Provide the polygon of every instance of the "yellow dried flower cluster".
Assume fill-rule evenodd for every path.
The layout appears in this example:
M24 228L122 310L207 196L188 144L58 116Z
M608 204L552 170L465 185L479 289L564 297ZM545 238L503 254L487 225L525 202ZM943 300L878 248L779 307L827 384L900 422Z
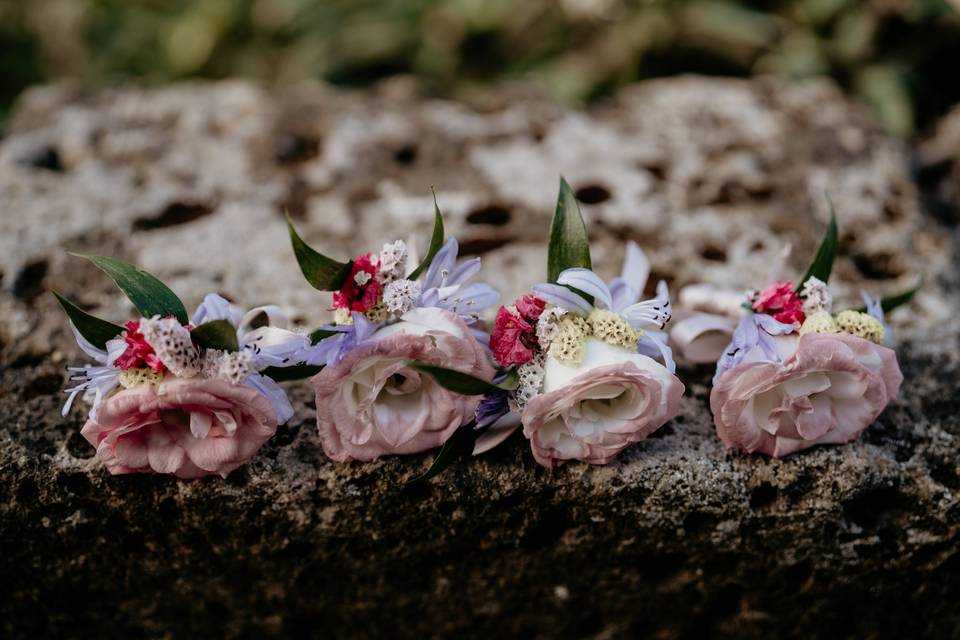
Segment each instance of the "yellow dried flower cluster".
M841 330L851 334L879 344L883 342L885 336L885 332L881 322L868 314L853 310L845 310L836 315L836 322Z
M594 336L612 345L621 347L632 351L636 349L641 333L633 329L623 317L611 311L599 309L594 309L589 315L588 320Z
M832 334L840 332L840 328L831 314L827 311L818 311L807 316L799 331L800 336L806 335L811 333L828 334Z
M349 326L353 324L353 318L350 309L346 308L339 308L334 311L334 323L337 325Z
M165 375L161 372L158 372L148 368L132 368L121 371L118 378L119 383L125 390L145 384L159 385Z
M582 363L585 339L590 335L590 326L586 319L574 314L567 314L556 323L556 331L549 348L548 355L568 364L578 365Z
M390 314L386 305L383 301L379 303L367 310L364 314L372 323L380 323L384 322L389 318ZM352 323L352 317L351 319L351 325Z

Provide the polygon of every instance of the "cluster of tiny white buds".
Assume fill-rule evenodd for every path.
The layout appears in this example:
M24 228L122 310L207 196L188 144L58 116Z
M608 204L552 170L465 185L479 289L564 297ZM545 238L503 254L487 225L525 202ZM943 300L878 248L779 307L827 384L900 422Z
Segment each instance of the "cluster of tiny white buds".
M372 278L371 274L365 271L358 271L354 276L354 280L357 285L363 286L369 282Z
M803 310L806 315L811 315L819 311L823 311L830 312L832 308L832 296L825 282L815 277L811 276L805 282L801 290L800 295L803 299Z
M199 354L191 339L190 333L186 327L182 326L178 320L172 317L162 318L156 316L149 319L140 320L139 329L147 343L151 346L159 359L175 376L189 378L200 374L201 364L199 360Z
M419 300L422 290L420 283L406 279L399 279L387 284L383 293L383 302L386 306L389 312L398 316L402 315L414 308Z
M408 255L407 247L404 241L400 240L391 243L384 244L379 256L379 269L377 277L381 282L385 284L404 277L406 271L406 267Z

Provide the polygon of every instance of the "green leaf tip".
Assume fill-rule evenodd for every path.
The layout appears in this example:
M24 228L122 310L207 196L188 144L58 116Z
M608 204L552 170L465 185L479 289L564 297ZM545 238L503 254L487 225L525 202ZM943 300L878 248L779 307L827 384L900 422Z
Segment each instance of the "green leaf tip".
M468 456L473 450L476 440L485 430L476 430L474 420L459 427L444 443L439 452L426 472L410 480L407 485L422 483L434 478L448 468L460 458Z
M154 276L124 261L105 256L71 253L71 255L89 260L113 280L142 316L150 318L157 315L164 317L173 316L182 324L188 324L189 318L183 303L167 286Z
M428 269L432 261L443 245L444 241L445 232L442 214L437 201L436 191L431 187L433 197L435 217L433 229L429 246L425 257L412 273L407 277L411 280L416 280Z
M101 319L84 311L56 290L52 290L52 293L77 330L86 340L99 349L106 350L106 344L109 340L119 337L124 331L123 327Z
M439 385L453 392L465 395L480 395L499 390L511 390L516 388L517 378L509 376L506 381L498 385L463 372L426 363L418 362L413 362L410 366L415 369L430 376L436 380Z
M352 261L340 262L327 257L312 248L304 242L297 232L289 215L285 215L292 247L300 269L308 283L315 288L322 291L335 291L340 289L350 274L352 267Z
M592 268L588 236L583 218L576 197L566 180L561 176L555 213L551 223L549 240L547 277L549 283L556 283L561 272L570 268Z
M194 343L204 348L233 352L239 351L239 346L236 329L228 320L220 319L204 323L194 328L191 332L191 338Z
M817 252L810 266L805 274L797 283L795 291L800 292L808 279L814 276L826 284L829 279L838 248L838 229L835 209L832 199L827 195L831 213L831 218Z

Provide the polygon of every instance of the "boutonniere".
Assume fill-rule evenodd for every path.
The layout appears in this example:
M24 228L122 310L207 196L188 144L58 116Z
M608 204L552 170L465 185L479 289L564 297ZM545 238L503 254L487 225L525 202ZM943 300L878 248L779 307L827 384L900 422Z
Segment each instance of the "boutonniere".
M268 373L296 363L299 353L309 344L306 337L286 329L286 321L279 307L262 307L243 313L218 294L208 294L191 318L180 299L157 278L122 261L102 256L79 256L90 260L114 280L141 315L121 326L89 314L57 292L53 292L67 316L79 347L96 363L70 369L73 383L62 412L66 416L78 395L90 404L89 415L81 433L97 450L98 456L112 474L143 472L168 473L189 479L217 473L223 477L251 458L294 412L285 394Z
M307 246L290 223L289 228L294 252L306 281L321 291L333 292L331 306L336 321L315 332L316 343L306 351L305 363L319 369L310 381L316 391L317 421L324 451L332 459L339 462L374 460L383 455L417 453L443 445L454 431L472 419L481 398L444 387L417 366L432 366L454 369L489 381L495 372L484 346L487 338L479 322L482 312L497 303L500 295L486 283L472 281L482 267L479 257L458 261L459 246L455 238L444 239L443 219L434 197L435 223L426 257L418 263L411 247L401 240L385 244L379 252L361 254L348 263L335 261Z
M500 370L492 385L442 371L431 372L445 385L485 395L474 424L459 431L450 447L480 453L494 447L521 426L536 461L552 468L572 459L603 465L632 443L639 442L676 415L684 387L674 373L674 365L664 330L672 315L666 283L659 283L655 299L640 301L649 273L649 264L639 247L629 242L621 275L607 283L593 272L586 230L576 199L566 182L561 179L558 203L551 226L548 253L547 282L533 286L532 292L499 309L489 345ZM432 472L450 462L442 451Z
M717 433L727 447L780 457L820 444L838 444L855 440L897 395L903 379L893 348L893 336L883 314L910 300L917 288L889 299L875 300L863 292L864 307L837 309L828 283L837 249L837 222L833 214L820 248L807 272L798 280L775 281L760 291L749 291L743 303L743 313L733 333L732 339L719 357L710 398Z

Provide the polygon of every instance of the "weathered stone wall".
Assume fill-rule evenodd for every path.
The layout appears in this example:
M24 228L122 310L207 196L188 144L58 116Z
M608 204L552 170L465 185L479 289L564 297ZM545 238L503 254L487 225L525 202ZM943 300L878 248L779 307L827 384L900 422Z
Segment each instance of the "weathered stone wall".
M572 112L521 91L506 94L501 109L486 113L423 97L404 79L358 94L314 86L276 97L244 83L188 84L153 90L127 88L87 95L62 84L25 94L0 145L0 627L6 637L107 635L364 636L500 635L530 637L741 635L957 635L960 631L960 497L958 381L956 218L924 213L906 144L886 136L830 83L715 80L691 77L640 84L588 112ZM565 174L583 201L598 270L611 275L618 268L624 237L637 240L673 287L702 280L746 287L759 281L786 242L795 245L792 267L802 269L824 226L828 190L839 213L843 240L835 278L842 296L897 291L923 271L928 281L912 309L894 314L906 383L900 399L852 446L818 449L779 462L726 452L715 436L707 404L709 369L682 370L688 390L677 419L604 469L572 464L552 472L536 467L521 437L420 487L403 484L426 467L429 455L339 467L323 458L304 386L290 385L299 413L250 464L225 481L107 476L80 435L81 411L59 417L64 366L81 358L47 289L56 287L105 317L120 319L130 310L104 277L63 249L111 254L136 262L164 279L192 306L211 289L250 305L273 301L288 306L306 327L323 320L328 299L303 283L288 248L281 212L288 209L311 244L343 257L414 232L425 235L432 217L431 184L464 251L483 255L486 273L513 297L540 277L559 172Z

